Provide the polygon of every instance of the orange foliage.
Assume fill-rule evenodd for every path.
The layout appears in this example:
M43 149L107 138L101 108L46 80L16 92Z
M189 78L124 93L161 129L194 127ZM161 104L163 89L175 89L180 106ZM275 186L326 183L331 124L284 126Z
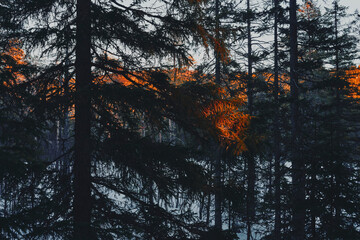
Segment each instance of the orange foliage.
M309 20L314 18L320 15L320 12L318 7L314 5L315 4L311 1L307 1L304 5L300 7L298 11L300 12L300 17L301 17L305 18Z
M24 76L18 72L14 71L13 72L15 64L16 65L20 66L22 65L26 65L26 62L24 61L25 55L24 51L20 48L20 42L17 40L14 40L10 41L8 46L3 53L0 53L0 58L4 67L3 67L2 71L11 73L14 77L11 79L4 79L2 83L5 86L10 86L18 83L24 80Z
M208 43L208 39L212 41L214 45L214 49L217 54L219 54L221 62L227 63L230 62L230 53L229 49L226 48L225 43L223 40L216 39L216 38L208 33L203 26L199 25L197 25L196 28L196 30L199 34L202 40L202 42L205 48L208 49L209 45ZM217 29L215 30L217 33L221 32L222 29Z
M187 114L195 114L201 118L211 122L212 126L211 129L207 129L225 148L230 149L236 154L239 154L247 149L245 143L246 133L250 120L250 116L242 112L241 108L244 104L246 99L244 93L231 97L229 95L225 88L217 87L215 95L218 97L206 104L201 104L194 110L198 113L191 113L191 111ZM157 87L152 84L149 80L151 73L144 71L120 74L115 74L94 80L101 84L105 84L113 82L121 84L124 86L137 86L151 90L158 91ZM181 68L175 68L168 70L161 71L161 73L165 73L170 79L170 83L175 86L179 86L186 82L196 81L193 76L195 71L190 70L186 67ZM172 98L176 98L176 94L174 94ZM191 104L190 101L184 104Z
M26 64L24 60L25 54L23 50L19 47L19 41L14 40L10 42L10 46L6 54L10 55L16 62L17 64L22 65Z
M207 49L209 45L208 44L208 40L207 40L209 37L210 36L203 26L198 24L197 26L196 24L196 31L200 34L203 44L205 47Z
M230 62L230 53L228 49L226 47L224 41L219 41L215 39L214 40L213 39L214 43L215 52L219 55L222 62L226 63Z
M246 99L243 93L231 98L225 89L219 87L216 94L219 97L204 106L204 104L197 109L199 117L210 121L215 131L212 133L225 148L231 148L237 155L247 149L245 144L246 132L249 124L250 116L240 111L241 106L243 105ZM124 86L136 86L156 91L160 90L154 84L151 79L152 72L144 71L128 72L121 69L117 69L117 73L109 74L94 79L93 84L106 84L113 83L120 84ZM169 77L171 84L178 86L186 82L196 81L193 76L195 72L186 67L160 71ZM1 54L3 56L9 56L19 65L27 64L24 60L25 55L23 50L19 46L19 42L15 41L10 43L10 46L6 52ZM43 85L46 89L44 99L49 100L55 95L60 94L64 94L63 90L58 82ZM18 73L12 73L16 75L14 84L17 84L24 80L24 76ZM69 118L74 119L74 107L69 108ZM5 64L6 71L12 71L12 66L9 64ZM72 85L71 90L75 85L75 79L70 79L68 84Z
M240 112L236 105L230 102L226 103L219 101L215 101L204 109L203 113L205 117L211 119L219 134L218 137L220 143L228 149L233 147L233 152L237 155L244 151L248 150L245 143L246 137L246 131L248 127L250 118L249 115Z
M347 95L351 98L355 99L359 99L360 97L360 65L358 68L354 67L353 67L348 70L346 70L346 76L349 77L347 80L349 84L348 91L349 89L349 94Z
M289 93L290 91L290 84L289 86L290 79L289 75L285 74L279 74L278 79L279 85L279 89L280 91L284 91L285 93ZM261 76L265 78L265 80L269 85L273 85L274 81L274 74L270 73L263 73Z
M239 96L234 97L230 99L224 88L219 88L219 93L223 97L212 101L208 104L202 109L202 114L204 118L210 120L215 128L215 133L218 140L227 150L231 148L236 156L242 152L247 150L245 142L247 135L246 133L250 123L250 117L248 114L244 114L241 110L241 106L244 104L244 100Z

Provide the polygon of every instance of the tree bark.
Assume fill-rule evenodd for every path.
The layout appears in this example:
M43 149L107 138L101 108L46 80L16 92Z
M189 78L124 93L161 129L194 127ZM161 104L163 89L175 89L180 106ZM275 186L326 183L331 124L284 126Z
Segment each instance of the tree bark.
M251 238L251 231L255 213L255 177L256 179L255 170L255 159L253 154L250 149L246 155L246 159L248 162L248 167L247 171L248 183L246 209L247 209L246 213L247 217L247 239L250 240ZM247 91L248 105L249 115L253 115L253 70L252 47L251 23L252 17L250 5L250 0L247 0L247 32L248 62L248 74Z
M222 229L222 193L221 164L221 157L219 149L217 149L215 157L216 157L215 162L215 210L215 227L216 229L221 231Z
M280 195L281 197L280 188L280 180L281 176L280 169L280 130L279 123L280 119L279 114L280 114L279 103L279 77L278 54L278 15L279 1L275 0L274 3L275 7L274 22L274 95L275 107L274 132L274 152L275 178L274 182L275 188L275 217L274 236L276 240L281 239L281 222Z
M335 61L336 87L335 85L336 91L336 96L335 100L336 110L336 115L338 119L342 117L341 104L340 93L341 89L340 84L341 79L339 75L340 67L340 61L339 56L340 52L339 41L339 25L338 27L339 18L338 14L339 8L338 1L333 1L335 18L334 20L335 34ZM339 182L338 173L334 173L334 183L335 193L333 197L334 199L334 204L335 212L334 221L332 221L334 224L331 229L335 232L332 237L335 239L338 231L339 230L341 210L339 206L339 193L340 189ZM340 141L341 137L338 130L336 128L335 133L335 140L336 148L340 147ZM340 158L335 157L334 164L334 169L342 169L342 163Z
M90 10L91 0L78 0L76 6L77 10L76 27L76 60L75 64L76 80L75 111L75 134L74 153L75 157L73 169L74 175L74 200L73 204L74 224L74 232L73 239L80 240L93 239L91 231L91 155L91 143L90 139L91 113L90 87L92 79L91 72L91 23Z
M220 148L215 142L214 146L215 152L215 160L214 164L215 176L215 228L221 231L222 229L222 212L221 208L222 206L221 201L222 203L222 199L221 192L222 194L221 171L221 159ZM220 67L220 50L219 45L215 49L215 83L219 85L221 84ZM220 4L219 0L215 0L215 11L216 17L215 15L216 27L215 32L216 44L221 44L220 41L219 26L220 26L219 13Z
M247 58L248 62L248 76L247 91L248 103L249 113L252 114L253 112L253 76L252 78L253 70L252 50L252 44L251 25L251 17L252 19L250 5L250 0L247 0L247 40L248 54Z
M299 93L298 72L297 67L298 63L297 34L297 15L296 17L297 7L296 0L290 0L290 64L291 108L291 147L292 169L293 197L292 203L293 211L292 225L293 229L292 240L301 240L305 239L305 176L304 172L305 168L304 161L301 156L300 147L300 138L299 105Z

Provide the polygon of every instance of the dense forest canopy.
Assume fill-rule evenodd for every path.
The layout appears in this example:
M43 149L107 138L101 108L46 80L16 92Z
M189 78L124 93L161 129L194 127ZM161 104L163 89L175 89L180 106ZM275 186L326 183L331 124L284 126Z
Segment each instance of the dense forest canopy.
M295 0L171 0L1 0L0 8L0 239L63 239L86 240L98 239L155 240L185 239L216 240L255 239L270 240L340 239L349 240L360 239L360 95L358 42L359 38L359 14L343 6L343 1Z

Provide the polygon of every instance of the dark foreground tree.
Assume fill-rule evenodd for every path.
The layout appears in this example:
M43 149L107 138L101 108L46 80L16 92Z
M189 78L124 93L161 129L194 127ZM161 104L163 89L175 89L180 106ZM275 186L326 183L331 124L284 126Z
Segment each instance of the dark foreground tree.
M151 8L138 1L123 3L119 1L101 1L79 0L75 1L8 1L4 2L12 22L23 26L18 30L11 31L4 37L21 39L28 55L42 61L39 72L23 80L33 89L31 94L32 104L28 110L40 116L44 123L55 126L59 117L64 117L74 131L74 138L67 139L67 144L74 145L69 150L53 157L45 156L43 160L48 168L37 176L34 188L35 200L32 205L19 208L22 215L34 222L31 228L19 223L11 229L18 237L27 238L52 237L70 239L116 239L120 238L169 239L199 238L207 229L196 217L192 208L198 192L206 186L207 179L206 170L196 151L185 144L178 145L160 135L166 130L165 119L171 119L192 136L204 142L222 139L221 129L212 125L211 113L205 111L215 102L227 102L226 97L220 88L212 85L200 86L189 84L180 87L170 84L167 75L158 69L167 63L167 57L175 55L180 64L187 64L191 62L187 44L187 40L207 42L209 36L197 21L202 15L200 2L186 1L165 2ZM65 156L73 160L68 172L62 172L70 181L55 181L61 176L55 165ZM245 128L246 118L238 118L236 131ZM232 107L231 111L239 113L239 107ZM240 102L230 100L229 104L235 105ZM66 188L65 184L71 184L71 188Z

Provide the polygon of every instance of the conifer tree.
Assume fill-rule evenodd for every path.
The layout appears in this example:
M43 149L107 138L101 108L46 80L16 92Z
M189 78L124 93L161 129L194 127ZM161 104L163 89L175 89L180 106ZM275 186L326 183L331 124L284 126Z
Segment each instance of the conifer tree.
M187 36L192 32L199 30L191 15L200 9L198 5L185 2L175 2L167 9L170 15L154 14L142 10L140 4L126 6L116 1L94 3L90 1L78 0L75 7L71 1L51 1L47 2L29 1L23 1L9 2L7 7L12 15L13 23L23 23L23 31L16 31L12 34L23 41L29 52L38 46L43 54L55 52L57 61L54 65L47 66L38 75L27 80L37 82L44 90L37 92L40 101L45 101L45 115L52 116L51 104L60 104L64 110L75 105L74 148L74 163L72 167L74 178L72 183L74 196L72 209L73 221L73 239L94 239L104 235L109 236L116 233L106 233L99 230L106 225L105 221L99 224L93 214L106 210L98 204L110 204L96 199L105 196L97 192L107 187L114 192L119 192L104 181L95 181L94 174L95 166L95 157L100 151L98 147L103 140L98 143L98 136L92 133L97 127L102 126L102 131L110 132L110 126L122 118L131 123L131 113L122 113L121 118L111 120L109 113L115 110L101 105L100 98L105 103L110 94L106 85L93 85L96 81L96 75L109 76L110 72L123 75L126 80L135 84L133 79L141 79L149 81L159 78L157 89L161 92L162 85L161 80L161 74L146 75L140 74L143 69L140 65L146 65L146 60L152 56L160 56L176 52L184 62L188 61L186 47L174 45L173 37ZM65 82L71 90L70 96L52 94L51 89L57 71L69 71L75 76L75 87L71 81ZM137 89L155 101L157 94L150 92L144 81ZM129 98L118 106L126 102L136 106L138 102L130 100L130 91L138 91L134 88L124 92ZM112 140L116 136L128 139L125 135L114 128L110 134ZM163 108L153 109L151 114L158 117L164 116ZM118 57L121 61L114 61L102 55L102 51ZM148 16L154 20L150 24L156 28L151 30L145 26ZM171 17L172 8L178 8L185 7L178 11L176 17ZM123 48L119 48L123 44L133 49L131 55ZM114 232L129 232L124 225ZM69 232L61 232L55 229L61 236L70 236ZM135 171L143 171L141 166L133 166ZM119 95L125 89L118 84ZM124 217L121 213L117 212L121 222ZM37 23L34 25L25 23L30 20ZM131 199L131 193L122 193L127 197ZM66 50L70 45L70 50L66 56ZM138 110L145 111L149 109L143 109L138 106ZM144 57L139 60L135 54ZM53 91L63 92L64 88ZM56 226L58 219L51 223ZM90 68L97 68L96 73ZM133 129L129 133L136 134ZM34 107L39 110L39 105ZM138 39L135 43L132 39Z
M274 201L275 207L275 212L274 235L274 239L281 239L280 234L281 236L281 217L280 194L281 196L280 189L280 175L281 177L280 168L280 132L279 119L280 115L279 110L280 112L279 105L279 50L278 35L279 13L279 0L275 0L274 3L274 84L274 99L276 107L275 111L274 126L274 163L275 167L274 171L275 177L274 183L275 187L275 203Z
M150 6L147 1L89 0L3 0L0 8L0 239L11 239L230 239L259 237L265 239L359 239L359 131L359 69L352 66L357 57L355 26L339 0L335 0L323 11L315 1L272 0L263 6L249 0L239 3L232 1L156 1ZM188 70L194 66L190 52L200 44L205 56L197 70ZM273 33L273 42L260 46L257 37Z
M305 239L305 173L303 157L300 151L300 142L299 107L299 93L298 70L298 45L297 37L298 39L297 28L297 5L296 0L291 0L290 3L290 74L291 96L291 149L292 171L293 199L292 203L293 211L293 217L292 221L293 231L293 235L292 239L297 240Z
M331 8L327 9L324 15L326 28L328 28L327 55L324 62L330 64L331 68L324 80L328 88L322 89L322 110L318 115L318 128L317 126L318 137L317 141L323 151L317 151L318 160L316 169L319 174L313 172L315 178L323 179L318 181L314 187L323 190L317 192L317 205L324 206L328 208L316 212L316 216L321 219L321 224L317 224L312 219L312 238L325 237L330 239L343 238L356 238L358 233L352 226L355 224L350 216L353 215L356 208L353 208L351 203L346 204L346 199L357 199L350 183L354 176L353 170L357 168L353 156L357 156L356 148L352 147L353 142L345 139L352 138L353 134L351 128L354 128L357 124L351 121L352 117L345 117L357 113L357 100L348 96L348 91L352 91L349 85L349 80L352 76L347 73L346 69L350 68L352 59L356 58L356 40L351 31L352 24L347 25L350 27L342 27L341 21L346 15L345 8L341 7L338 1L334 1ZM322 175L326 171L326 176ZM321 197L322 194L327 197Z
M248 186L247 193L246 213L247 223L247 239L250 240L252 237L252 226L255 216L255 183L256 179L255 166L256 165L255 160L254 154L250 151L246 152L247 164L247 188ZM251 25L252 19L252 15L253 15L251 7L251 1L247 0L246 4L247 8L246 7L247 15L247 47L247 77L248 75L247 84L247 90L248 104L249 114L253 116L253 97L254 99L253 92L253 67L252 36Z
M207 228L199 223L192 209L197 195L205 185L206 171L200 160L194 160L196 153L192 147L174 145L163 138L156 141L152 136L167 129L163 122L170 119L182 126L191 136L205 142L212 138L219 142L235 142L235 149L241 150L243 143L241 139L246 120L237 106L239 101L232 100L228 101L220 88L209 85L186 84L182 86L171 85L165 72L158 70L166 61L167 56L175 54L183 65L192 61L188 52L187 40L191 39L205 44L213 39L197 21L202 15L200 2L176 1L160 6L160 10L149 11L139 2L125 5L119 1L101 1L79 0L74 7L73 1L53 1L45 2L31 1L10 1L7 6L13 22L22 25L21 29L10 33L23 41L29 54L39 51L54 63L44 64L38 73L28 77L25 82L32 82L35 90L32 94L34 100L33 111L45 122L57 122L56 116L67 116L63 112L74 111L74 115L68 119L74 130L73 162L71 166L72 188L62 193L55 190L57 182L51 180L60 173L52 165L61 155L46 163L47 169L38 176L39 181L35 187L39 193L34 207L24 208L23 213L44 209L35 220L36 228L26 228L21 234L34 237L49 236L63 238L84 239L136 237L162 239L182 239L203 236ZM212 120L213 114L229 117L239 125L228 129L237 133L222 132L227 128L222 126L224 118ZM172 202L178 192L182 194L180 205L175 212L167 209L174 207ZM213 106L212 102L218 103L216 108L219 112L212 113L206 105ZM139 128L145 125L149 134L139 134ZM61 204L57 209L51 202L59 198ZM55 217L46 222L46 215ZM213 121L221 125L213 127ZM63 78L64 72L68 72L68 76ZM178 45L179 40L186 44ZM70 203L71 211L67 211Z

